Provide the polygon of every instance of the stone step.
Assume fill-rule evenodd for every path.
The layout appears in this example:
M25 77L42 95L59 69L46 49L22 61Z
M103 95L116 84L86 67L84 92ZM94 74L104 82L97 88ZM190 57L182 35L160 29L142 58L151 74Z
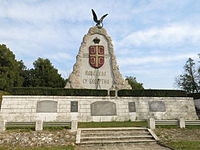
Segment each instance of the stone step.
M143 127L126 127L128 128L124 127L119 127L121 128L79 128L80 130L85 131L107 131L111 130L111 131L115 130L120 131L135 130L146 130L149 128Z
M149 135L151 134L147 132L145 133L138 133L140 132L132 133L120 133L117 132L113 133L82 133L81 136L84 137L89 137L94 136L98 137L105 136L117 136L115 137L122 136L132 136L137 135L144 136Z
M100 130L102 131L98 130L100 131L81 131L81 133L85 135L96 134L100 134L98 135L105 134L111 134L109 135L113 134L111 135L125 134L148 134L149 133L148 130L143 130L139 131L137 130L133 131L135 130L125 131L114 131L116 130L110 131L106 131Z
M134 140L130 139L132 140L101 140L87 141L83 141L80 143L78 144L106 144L121 143L145 143L150 142L154 142L156 141L152 139L144 140L140 140L136 139L138 140Z
M79 129L77 133L77 144L95 144L117 143L133 143L150 142L154 142L156 141L155 134L149 129L141 127L133 127L129 128L95 128Z
M81 133L84 135L97 134L104 134L106 135L111 134L109 135L114 134L147 134L149 133L147 128L127 128L129 129L121 128L102 128L98 129L81 129Z
M121 130L117 131L118 134L119 133L148 133L148 130L144 129L142 130L123 130L125 131ZM116 131L117 130L101 130L93 131L95 130L92 131L88 130L90 131L86 131L82 130L82 133L115 133Z
M95 137L81 137L81 141L86 140L112 140L110 139L114 140L112 139L118 139L116 140L121 139L150 139L154 138L150 135L146 135L144 136L117 136L119 137L113 136L109 136Z

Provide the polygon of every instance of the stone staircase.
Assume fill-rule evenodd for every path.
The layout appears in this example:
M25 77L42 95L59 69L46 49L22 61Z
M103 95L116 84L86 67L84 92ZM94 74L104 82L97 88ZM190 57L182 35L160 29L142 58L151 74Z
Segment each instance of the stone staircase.
M126 128L79 128L77 132L76 140L76 144L100 144L119 143L138 143L155 142L159 139L158 138L151 129L146 128L142 127L130 127Z

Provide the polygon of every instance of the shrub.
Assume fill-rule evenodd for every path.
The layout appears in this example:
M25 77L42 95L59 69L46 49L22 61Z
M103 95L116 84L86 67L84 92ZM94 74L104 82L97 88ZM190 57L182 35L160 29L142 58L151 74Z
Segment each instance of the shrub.
M123 96L132 97L130 96L135 97L187 97L187 93L185 91L179 90L161 90L153 89L155 90L149 89L145 90L119 90L118 92L118 96L122 96L121 97Z
M200 93L192 93L187 95L190 97L193 97L195 99L200 99Z
M107 90L103 90L87 89L73 89L55 88L37 87L27 88L29 87L14 87L9 89L9 92L14 95L37 95L60 96L107 96Z

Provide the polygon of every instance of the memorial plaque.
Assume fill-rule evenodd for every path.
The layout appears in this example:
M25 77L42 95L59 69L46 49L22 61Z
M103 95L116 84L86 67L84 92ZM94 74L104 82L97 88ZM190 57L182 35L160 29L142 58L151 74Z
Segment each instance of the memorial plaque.
M104 101L97 101L91 104L91 116L111 116L116 115L116 104L114 102Z
M57 111L57 101L45 100L43 101L39 101L37 104L37 108L36 112L41 113L56 113Z
M129 112L136 112L135 102L128 102Z
M71 112L78 112L78 101L71 101Z
M152 112L165 112L166 111L165 104L163 101L153 101L149 102L149 111Z

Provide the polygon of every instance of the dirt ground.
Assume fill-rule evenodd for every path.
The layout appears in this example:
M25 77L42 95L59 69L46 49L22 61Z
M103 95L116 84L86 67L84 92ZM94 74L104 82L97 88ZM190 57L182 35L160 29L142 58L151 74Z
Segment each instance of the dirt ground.
M172 129L160 128L155 129L154 131L159 138L160 138L161 142L166 143L166 142L175 141L200 141L200 128L198 129L182 129L178 128Z

